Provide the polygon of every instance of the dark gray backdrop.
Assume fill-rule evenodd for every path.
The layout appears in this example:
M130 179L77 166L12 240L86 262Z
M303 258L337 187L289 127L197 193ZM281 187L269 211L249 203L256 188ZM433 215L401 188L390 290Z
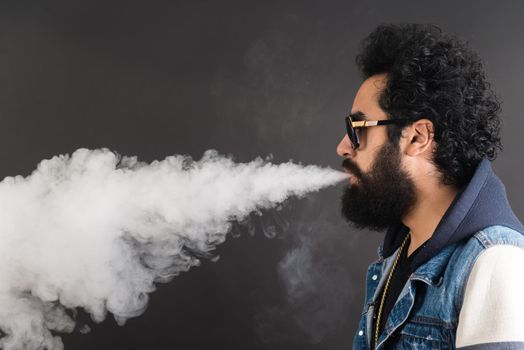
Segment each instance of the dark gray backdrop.
M198 158L210 147L233 155L238 162L273 154L275 162L293 160L326 166L340 167L335 148L344 131L342 116L348 111L360 80L353 62L359 41L380 22L433 22L469 41L484 59L487 73L503 102L505 149L493 166L506 185L516 215L524 219L524 188L521 180L523 143L522 126L524 59L522 2L434 2L422 1L166 1L4 1L0 2L0 176L28 174L41 159L83 147L94 148L105 147L149 162L178 152ZM340 186L298 201L293 199L282 211L253 218L254 235L239 227L239 238L230 238L217 252L222 258L215 263L207 262L157 289L145 314L119 328L111 318L96 326L81 312L79 322L89 324L94 331L84 336L77 331L64 337L66 349L348 349L362 308L364 271L375 256L381 233L355 231L347 226L339 215ZM266 238L268 224L278 227L276 238Z

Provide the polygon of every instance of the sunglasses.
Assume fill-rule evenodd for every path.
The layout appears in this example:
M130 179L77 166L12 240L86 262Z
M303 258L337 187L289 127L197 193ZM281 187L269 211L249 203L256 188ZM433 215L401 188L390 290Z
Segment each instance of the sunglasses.
M358 120L354 121L353 118L362 118L361 113L356 114L345 117L345 121L347 133L350 140L352 144L352 148L356 150L360 147L359 136L360 131L367 127L393 124L400 125L405 123L407 121L404 119L399 119L377 120Z

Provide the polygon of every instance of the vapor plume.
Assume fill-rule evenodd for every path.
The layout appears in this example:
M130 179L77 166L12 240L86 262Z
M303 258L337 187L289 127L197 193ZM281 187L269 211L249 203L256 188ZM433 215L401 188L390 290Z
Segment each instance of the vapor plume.
M59 334L72 331L75 327L74 310L82 309L89 313L95 322L103 321L109 311L121 326L127 319L143 314L156 283L168 281L179 273L199 264L199 258L209 257L214 247L224 241L233 221L243 221L250 213L274 207L292 196L299 197L346 179L345 173L314 166L304 166L290 162L276 165L259 158L249 163L236 163L229 157L221 156L215 151L207 151L198 162L186 156L173 156L148 164L138 161L136 157L122 157L106 149L95 150L79 149L71 155L63 155L42 161L30 176L7 177L0 184L0 328L4 334L0 341L0 347L7 350L22 349L63 349L63 344Z

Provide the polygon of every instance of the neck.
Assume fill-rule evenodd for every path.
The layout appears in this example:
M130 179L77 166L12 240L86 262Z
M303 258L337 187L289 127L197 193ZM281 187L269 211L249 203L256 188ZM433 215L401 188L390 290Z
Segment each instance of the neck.
M424 186L417 187L417 201L412 209L403 219L403 224L409 228L411 232L410 244L407 253L408 257L412 253L432 236L436 228L447 210L458 193L458 189L454 187L442 185L436 180L426 181Z

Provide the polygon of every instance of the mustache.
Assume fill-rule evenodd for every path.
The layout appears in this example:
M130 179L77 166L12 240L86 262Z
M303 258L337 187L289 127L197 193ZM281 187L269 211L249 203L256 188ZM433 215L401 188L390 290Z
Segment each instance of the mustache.
M358 165L351 161L351 160L347 158L345 159L344 159L342 163L342 167L347 171L351 173L358 178L362 179L362 173Z

